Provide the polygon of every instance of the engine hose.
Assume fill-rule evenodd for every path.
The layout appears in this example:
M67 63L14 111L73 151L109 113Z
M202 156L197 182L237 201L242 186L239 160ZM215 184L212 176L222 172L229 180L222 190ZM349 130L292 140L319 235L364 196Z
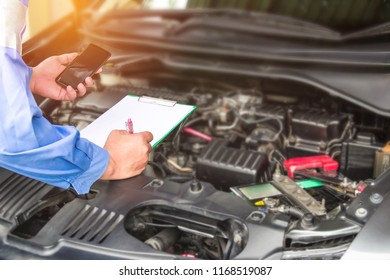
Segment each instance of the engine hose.
M176 227L174 228L167 228L162 230L158 233L152 237L146 240L144 243L155 249L160 251L164 251L166 250L173 245L174 245L180 236L180 232Z

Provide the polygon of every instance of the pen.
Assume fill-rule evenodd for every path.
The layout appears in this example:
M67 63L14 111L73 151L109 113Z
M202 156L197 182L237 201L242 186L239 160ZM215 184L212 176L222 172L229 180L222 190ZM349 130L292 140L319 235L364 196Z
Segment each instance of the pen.
M131 134L134 132L133 127L133 123L131 119L132 118L128 118L126 122L125 120L125 124L127 132Z

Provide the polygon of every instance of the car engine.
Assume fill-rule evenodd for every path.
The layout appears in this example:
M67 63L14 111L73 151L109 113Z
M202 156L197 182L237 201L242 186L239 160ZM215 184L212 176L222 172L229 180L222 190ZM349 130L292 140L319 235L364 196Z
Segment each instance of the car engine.
M205 184L221 192L236 196L255 208L249 219L260 222L272 217L284 225L282 259L307 259L340 258L361 228L366 216L364 210L362 215L353 213L353 219L346 219L348 209L359 196L387 167L385 150L389 119L360 108L313 88L297 83L220 76L209 77L200 73L194 74L169 72L158 68L146 72L109 68L101 75L94 89L84 97L74 102L44 102L42 106L51 122L63 125L73 125L82 129L126 95L150 96L198 106L196 112L153 151L145 175L154 178L146 188L159 188L165 181L188 186L194 192L201 191ZM175 214L178 210L168 206L152 205L137 208L125 217L126 230L133 236L156 250L176 255L199 258L222 259L236 257L248 245L248 227L240 220L231 219L225 220L216 228L210 226L216 223L213 219L182 210L180 219Z
M74 101L38 100L47 119L54 124L76 126L80 131L127 95L149 96L197 106L197 110L152 151L147 168L141 175L122 181L97 181L86 196L78 196L71 190L59 189L5 170L0 170L0 244L3 258L108 259L340 259L384 200L387 193L387 181L390 158L390 119L388 115L348 95L335 94L335 90L304 79L294 78L292 68L303 73L322 73L324 77L337 70L360 75L360 69L304 62L270 61L259 56L257 60L216 52L212 54L183 48L196 43L211 46L202 36L220 36L221 42L227 38L230 47L240 49L238 42L234 46L231 31L196 30L198 22L174 29L171 23L189 15L165 13L165 21L143 20L143 12L127 20L137 27L130 31L124 28L127 13L103 17L95 26L85 16L76 32L77 44L63 44L67 37L61 34L52 44L60 51L79 50L91 42L106 48L113 54L101 73L95 77L95 86L84 96ZM53 47L26 45L25 58L32 66L51 54ZM181 50L171 51L176 40L188 39ZM242 39L250 46L258 44L254 38L245 35ZM173 46L160 39L153 41L152 34L163 34Z

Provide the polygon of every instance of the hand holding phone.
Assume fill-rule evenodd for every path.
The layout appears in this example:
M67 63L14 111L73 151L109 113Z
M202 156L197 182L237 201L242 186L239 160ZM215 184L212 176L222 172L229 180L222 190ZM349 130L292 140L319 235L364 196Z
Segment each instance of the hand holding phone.
M66 88L69 85L76 90L79 83L83 83L88 76L92 76L108 59L111 55L109 52L98 46L93 44L91 44L65 68L56 79L56 82L60 85Z

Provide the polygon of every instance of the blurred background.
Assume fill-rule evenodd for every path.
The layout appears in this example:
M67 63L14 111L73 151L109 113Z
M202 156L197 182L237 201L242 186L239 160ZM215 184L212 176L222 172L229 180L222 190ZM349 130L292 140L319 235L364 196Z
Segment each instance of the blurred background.
M350 31L390 21L390 0L30 0L29 14L28 17L29 25L24 40L32 37L51 24L72 12L75 8L82 8L83 6L100 3L104 2L106 9L124 8L133 9L145 8L158 9L174 8L178 9L187 8L235 8L250 11L257 11L285 15L310 21L317 23L342 31Z
M30 0L29 5L28 15L27 22L28 22L27 27L25 34L23 38L25 41L32 37L55 22L72 12L73 12L74 8L72 0Z

